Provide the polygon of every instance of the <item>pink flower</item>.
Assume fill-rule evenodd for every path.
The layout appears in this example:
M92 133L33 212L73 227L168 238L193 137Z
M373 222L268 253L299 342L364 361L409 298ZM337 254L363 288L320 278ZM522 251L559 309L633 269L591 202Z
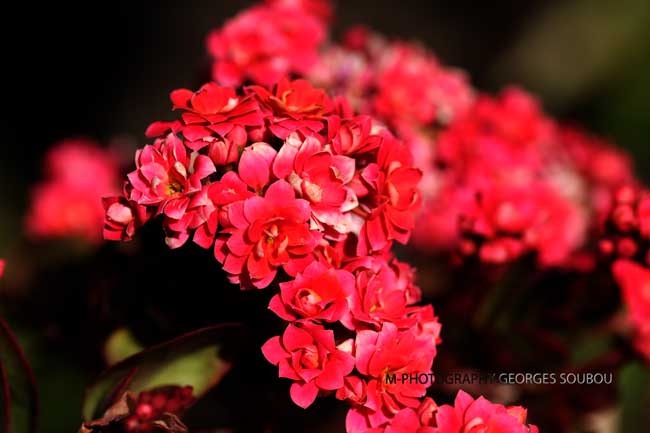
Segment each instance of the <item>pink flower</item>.
M228 220L232 228L224 229L224 236L219 236L215 244L215 256L224 265L224 269L233 276L233 281L261 288L268 286L274 278L280 266L288 273L293 276L313 260L310 254L318 242L318 236L310 230L308 222L311 212L308 201L296 199L293 188L284 180L279 180L270 185L263 197L256 196L231 204L228 210Z
M374 107L378 115L396 125L404 123L420 125L426 125L434 122L447 123L453 118L467 111L473 101L473 92L462 72L443 68L431 55L407 44L399 43L390 47L377 78L378 93L374 100Z
M104 239L116 241L126 241L131 240L134 235L136 230L149 220L152 215L151 209L128 200L123 196L112 196L101 199L105 210L105 216L103 233Z
M364 257L347 264L346 269L352 272L355 278L355 287L349 298L350 311L343 317L342 322L347 328L352 330L367 327L381 329L382 324L388 322L394 323L401 329L407 329L415 325L415 318L410 315L420 307L408 307L419 299L419 290L413 284L412 280L406 281L400 281L393 268L388 265L384 259L371 257Z
M388 246L391 240L395 240L401 243L407 243L414 224L414 215L420 204L420 195L418 189L418 184L422 175L421 171L411 165L410 155L404 145L391 136L386 134L378 155L377 163L370 163L361 173L361 177L370 193L361 203L361 209L368 209L369 214L359 234L359 242L357 253L363 255L370 251L378 251Z
M209 34L207 41L207 50L214 59L213 68L213 78L223 85L234 86L242 84L247 78L262 85L273 85L284 76L293 73L305 74L318 58L318 48L327 36L324 22L319 17L312 15L310 10L297 7L285 7L285 2L275 2L269 5L259 5L248 9L227 22L224 27Z
M194 236L194 242L206 249L210 247L214 241L218 226L221 225L228 228L232 228L228 218L228 211L231 204L251 197L255 195L234 171L229 171L218 181L216 181L207 186L207 195L215 210L209 214L202 224L197 227Z
M334 106L324 89L315 88L307 81L302 79L290 81L285 77L276 84L273 93L261 86L251 86L247 88L247 93L255 95L262 105L263 109L267 112L266 119L270 123L269 128L274 135L285 140L289 134L295 131L301 131L309 135L320 131L325 127L324 119L326 115L332 113Z
M297 274L295 280L280 284L280 294L275 295L271 300L269 308L280 317L288 321L293 321L300 319L322 320L326 322L336 322L347 312L348 308L347 298L352 292L354 288L354 278L352 274L344 270L333 269L317 262L313 262L305 268L303 272Z
M328 130L329 134L329 139L334 153L349 156L360 155L367 154L379 148L382 142L381 136L377 135L373 130L373 119L368 116L358 116L352 119L342 121L339 116L332 116L328 118L329 126Z
M499 183L493 183L480 190L476 196L476 201L470 208L460 212L462 229L470 238L478 236L483 239L478 248L478 254L483 261L494 263L502 263L513 260L531 251L537 252L540 264L547 266L562 265L583 242L586 234L587 224L586 216L582 209L562 196L548 185L541 183L533 183L523 186L515 186ZM473 248L467 252L472 253Z
M245 148L240 158L238 169L240 178L249 186L254 190L260 192L268 185L271 179L271 168L277 154L276 150L268 144L263 142L257 142Z
M367 398L363 408L358 410L356 416L365 417L371 427L379 427L405 407L417 408L420 403L419 398L423 397L427 387L431 384L432 380L401 380L402 374L411 375L423 375L432 379L431 368L436 351L434 342L430 340L419 339L412 331L400 331L393 323L384 323L380 331L362 330L357 333L355 348L355 361L356 369L362 374L368 377ZM387 375L395 374L398 380L394 382L387 380Z
M153 145L147 145L136 153L136 170L128 174L128 178L132 187L129 199L139 204L157 207L157 214L163 214L172 219L180 220L190 204L192 195L202 189L202 180L217 170L211 160L205 155L194 154L190 155L187 149L178 137L172 133L163 139L157 139Z
M5 260L0 259L0 279L2 279L5 270L6 264Z
M290 390L292 400L299 406L305 408L312 404L320 390L333 391L342 387L344 383L344 377L350 373L354 366L354 358L349 353L335 347L333 331L327 330L320 326L308 322L298 324L290 324L282 336L273 337L264 344L262 348L263 353L269 362L279 367L279 376L294 380Z
M355 171L355 159L339 155L332 155L330 151L325 149L316 138L307 137L302 143L296 135L291 135L282 147L273 164L273 172L276 177L287 180L301 197L309 201L314 218L319 224L328 226L334 229L337 233L344 234L353 230L351 216L344 214L357 207L358 203L355 193L348 185L352 181Z
M439 407L435 417L436 421L435 433L465 433L469 432L484 433L492 432L507 433L538 433L537 427L525 424L527 414L526 410L518 406L510 407L492 403L482 397L475 400L462 390L457 393L454 406L444 405Z
M628 310L628 316L634 328L635 336L635 344L637 348L646 358L650 359L650 269L628 260L617 260L613 265L612 269L617 282L621 288L625 304Z
M86 140L66 140L54 146L45 157L45 170L48 175L45 181L35 186L32 192L31 206L26 216L26 230L33 237L44 238L76 237L94 243L101 241L104 212L101 200L103 196L118 193L117 163L110 153L100 148L96 143Z

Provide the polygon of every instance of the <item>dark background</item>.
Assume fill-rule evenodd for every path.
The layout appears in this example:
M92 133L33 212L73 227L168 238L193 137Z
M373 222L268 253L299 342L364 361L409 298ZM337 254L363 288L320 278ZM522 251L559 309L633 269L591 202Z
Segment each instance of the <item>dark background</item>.
M204 35L253 1L194 0L149 2L127 1L68 3L60 2L37 5L29 1L3 7L3 95L5 114L2 118L3 141L0 152L0 258L19 235L30 186L40 178L42 154L54 143L69 136L89 136L105 143L120 135L130 137L134 146L145 144L143 131L152 120L170 118L169 91L181 87L197 88L201 84L199 78L208 65L204 47ZM650 4L647 0L489 1L354 0L337 2L335 36L349 25L363 23L386 35L421 41L436 52L443 62L466 70L477 88L492 92L515 82L538 94L548 112L562 119L580 122L592 130L609 137L634 154L638 174L647 181L650 175ZM45 412L47 431L66 431L79 421L76 417L80 390L89 377L80 377L75 370L78 355L61 350L52 369L51 379L41 391L48 405L56 402L68 417ZM63 388L70 392L63 399L56 396ZM48 369L46 353L39 368ZM79 300L69 300L70 314Z

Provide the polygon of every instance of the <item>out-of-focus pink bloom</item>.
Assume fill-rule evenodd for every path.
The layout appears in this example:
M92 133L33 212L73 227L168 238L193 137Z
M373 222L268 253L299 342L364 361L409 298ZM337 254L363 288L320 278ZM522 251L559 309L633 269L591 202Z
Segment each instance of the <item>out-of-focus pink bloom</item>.
M614 263L612 268L615 277L622 291L624 301L628 311L628 317L633 326L635 335L635 345L638 351L650 360L650 269L644 267L636 263L626 260L619 260Z
M325 329L321 326L308 322L295 324L290 324L282 336L273 337L263 345L262 350L268 361L279 367L279 376L294 380L290 390L292 400L299 406L305 408L312 404L320 390L333 391L343 387L345 377L354 369L354 359L350 353L339 349L335 345L333 331Z
M2 279L5 270L6 264L5 260L1 259L0 260L0 279Z
M529 252L537 252L540 264L547 266L561 265L584 241L587 227L586 216L581 210L547 185L538 183L519 187L497 184L480 191L477 195L477 199L471 210L461 213L461 230L471 238L477 236L482 239L477 252L482 260L493 263L503 263L517 258ZM470 240L468 238L463 246L468 247ZM475 254L471 248L466 253Z
M650 192L646 190L639 191L636 187L624 186L610 193L610 205L602 223L603 237L600 241L599 246L602 254L609 257L627 259L636 261L650 267L650 250L647 245L650 240Z
M444 68L429 54L408 44L397 43L391 46L380 65L376 84L378 92L374 99L374 109L379 116L396 126L405 123L415 125L427 125L437 122L445 124L468 109L474 100L473 92L462 72Z
M227 22L223 27L210 33L207 40L207 50L214 60L213 69L213 79L223 85L236 86L241 84L247 79L262 85L273 85L284 76L292 73L305 74L318 58L318 48L325 39L326 31L325 23L310 10L297 7L286 7L286 2L271 2L271 4L261 4L246 10Z
M89 140L66 140L54 146L45 157L45 170L47 177L44 181L34 187L32 191L31 205L26 218L26 229L28 234L36 238L52 238L77 237L93 243L101 241L104 209L101 200L103 196L117 193L119 188L117 162L109 152L102 149L95 143Z

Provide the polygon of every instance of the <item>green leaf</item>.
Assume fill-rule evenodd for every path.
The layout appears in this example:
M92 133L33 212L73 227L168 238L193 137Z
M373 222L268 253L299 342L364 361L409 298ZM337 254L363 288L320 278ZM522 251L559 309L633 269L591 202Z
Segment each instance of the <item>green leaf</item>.
M235 338L242 328L236 324L223 324L200 329L147 349L119 362L108 369L87 389L82 408L82 414L85 422L101 417L107 408L113 403L127 390L136 393L162 385L192 386L197 399L215 386L228 370L231 364L223 358L221 349L230 338Z
M0 316L0 433L30 433L35 431L36 425L36 417L38 410L38 401L35 380L30 367L13 333L6 322Z
M107 340L104 347L104 355L108 366L113 365L143 350L144 348L127 328L119 328L112 333Z
M650 366L635 363L626 365L621 371L619 375L619 390L622 408L620 431L627 433L644 433L650 423L650 413L647 408L650 407Z

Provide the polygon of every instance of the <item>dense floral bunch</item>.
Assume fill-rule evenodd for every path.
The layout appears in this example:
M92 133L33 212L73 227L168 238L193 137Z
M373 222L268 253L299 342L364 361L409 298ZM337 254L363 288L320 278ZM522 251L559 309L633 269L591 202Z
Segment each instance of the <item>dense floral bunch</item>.
M51 238L74 237L95 243L101 241L104 212L100 200L103 196L116 193L119 189L118 163L115 157L108 151L104 150L94 141L83 139L70 139L55 145L46 155L44 164L47 178L33 188L31 204L26 221L26 229L29 235L36 238Z
M419 204L420 171L412 166L409 150L384 127L369 117L355 116L344 98L331 99L326 92L302 80L282 80L273 87L249 86L241 92L209 82L196 92L182 89L171 93L172 104L180 112L179 121L153 123L146 133L156 140L136 153L136 168L128 176L123 196L106 199L105 237L128 240L136 229L154 215L161 218L169 247L177 248L191 238L204 248L213 248L215 256L234 281L244 288L266 288L280 276L280 291L272 300L269 308L289 323L283 335L270 339L262 350L269 361L279 366L280 376L292 379L291 397L299 406L308 407L319 394L334 393L353 404L350 417L363 419L367 428L384 427L401 409L418 407L428 384L386 386L386 374L406 372L430 374L440 327L431 307L415 306L420 299L419 289L414 285L412 269L392 257L390 250L393 241L406 243L414 224L413 216Z

